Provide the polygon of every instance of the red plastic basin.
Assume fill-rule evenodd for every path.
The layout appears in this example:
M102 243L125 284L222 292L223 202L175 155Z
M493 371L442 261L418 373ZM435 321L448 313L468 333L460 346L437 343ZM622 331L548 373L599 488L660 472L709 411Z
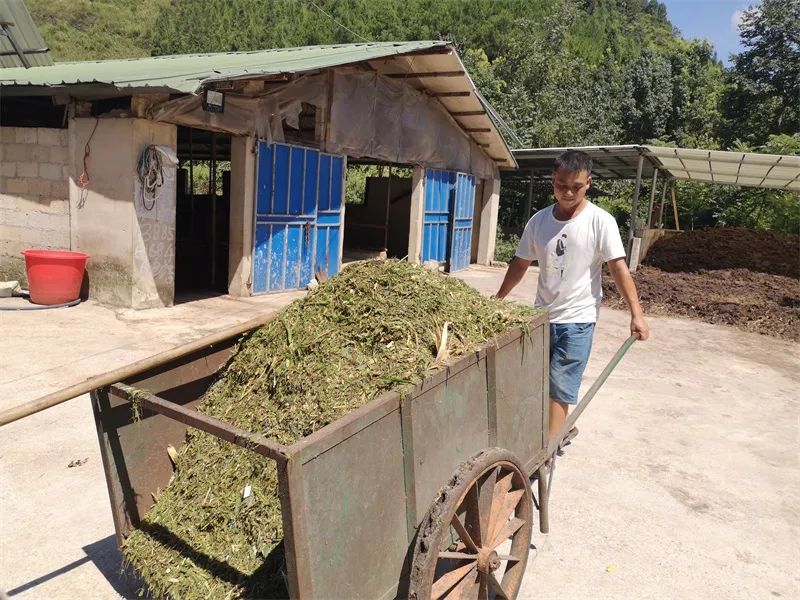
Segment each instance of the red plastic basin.
M30 299L34 304L50 305L61 304L73 301L79 297L86 261L90 258L88 254L70 251L32 249L21 251L25 259Z

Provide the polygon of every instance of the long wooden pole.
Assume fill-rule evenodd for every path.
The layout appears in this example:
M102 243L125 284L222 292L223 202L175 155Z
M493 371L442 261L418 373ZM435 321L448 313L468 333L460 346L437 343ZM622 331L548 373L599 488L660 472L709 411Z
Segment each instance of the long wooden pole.
M41 397L34 400L0 412L0 426L6 425L94 390L114 384L140 373L209 346L222 342L265 324L273 318L276 313L270 313L227 328L203 337L194 341L85 380L79 383Z

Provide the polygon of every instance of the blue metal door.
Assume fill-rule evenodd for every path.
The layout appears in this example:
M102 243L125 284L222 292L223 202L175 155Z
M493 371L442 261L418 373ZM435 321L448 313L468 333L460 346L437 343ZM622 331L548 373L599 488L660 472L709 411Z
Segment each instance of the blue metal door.
M258 151L253 261L252 293L274 292L305 287L312 279L316 269L321 269L330 275L337 273L341 264L340 244L343 206L342 202L344 157L324 154L316 150L297 146L259 142Z
M321 271L326 273L330 276L338 273L341 267L343 233L342 229L343 221L344 157L320 153L319 160L319 177L317 211L317 236L314 271Z
M475 177L466 174L449 171L428 169L425 176L425 206L423 224L422 262L434 261L447 265L450 272L467 268L470 262L475 188Z
M451 221L452 226L449 271L453 272L464 269L469 267L471 255L472 231L475 191L475 180L474 176L458 172L456 182L454 206Z
M423 226L422 262L433 261L443 263L447 262L450 245L450 222L456 179L456 172L428 169L425 174L425 187L424 192L425 200Z

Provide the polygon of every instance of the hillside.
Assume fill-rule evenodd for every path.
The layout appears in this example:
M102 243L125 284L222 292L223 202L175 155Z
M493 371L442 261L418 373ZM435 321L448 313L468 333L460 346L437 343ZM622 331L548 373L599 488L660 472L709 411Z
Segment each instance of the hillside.
M153 26L162 10L170 7L170 0L27 0L26 4L43 38L50 48L54 61L67 61L141 57L151 55L151 33Z

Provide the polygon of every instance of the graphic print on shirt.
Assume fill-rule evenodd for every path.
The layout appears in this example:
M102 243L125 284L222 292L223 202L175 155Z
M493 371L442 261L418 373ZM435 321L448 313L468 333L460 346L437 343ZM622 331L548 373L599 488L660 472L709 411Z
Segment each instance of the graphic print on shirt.
M553 270L558 272L561 279L563 279L566 262L567 240L567 235L563 233L557 241L554 255L551 262Z

